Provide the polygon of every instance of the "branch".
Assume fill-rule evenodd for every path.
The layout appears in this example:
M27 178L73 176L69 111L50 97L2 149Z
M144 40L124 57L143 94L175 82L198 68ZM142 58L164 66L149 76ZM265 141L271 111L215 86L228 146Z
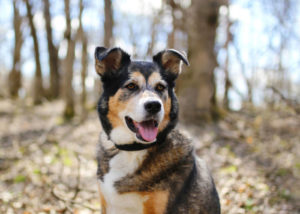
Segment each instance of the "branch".
M61 197L55 193L54 188L52 188L51 191L51 195L58 200L59 200L65 203L67 208L70 209L69 206L70 204L75 205L77 205L83 207L92 211L99 211L98 209L91 207L87 205L74 200L68 200Z
M282 100L291 108L298 114L300 114L300 109L299 105L297 105L296 101L286 98L278 89L273 86L268 86L267 88L271 89L275 94L279 95L280 99Z
M77 196L81 189L80 188L80 179L81 179L80 175L81 161L79 156L76 152L76 157L78 165L77 166L77 172L76 183L74 195L73 194L72 200L75 200Z

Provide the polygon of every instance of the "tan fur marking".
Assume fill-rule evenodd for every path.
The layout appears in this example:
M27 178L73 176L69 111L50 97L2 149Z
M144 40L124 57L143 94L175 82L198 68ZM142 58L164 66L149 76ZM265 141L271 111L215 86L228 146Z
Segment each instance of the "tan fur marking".
M132 72L130 76L132 78L130 79L134 81L140 86L146 85L145 84L145 79L143 75L138 71L133 71L135 72Z
M150 86L155 87L156 84L162 80L160 73L156 72L154 72L149 76L148 81L149 85L152 85Z
M96 71L99 75L103 75L105 71L105 65L101 62L98 60L96 60L96 64L95 65Z
M98 183L98 189L100 198L101 210L101 214L106 214L106 205L107 207L105 199L102 192L101 191L100 185Z
M171 100L169 96L166 101L163 103L164 107L164 117L158 128L159 130L159 132L163 130L167 125L169 123L170 119L169 117L171 109Z
M150 91L147 90L143 92L141 96L141 98L156 97L157 97L159 96L154 93Z
M107 116L112 125L113 129L114 128L123 124L121 119L120 119L118 115L119 113L120 112L125 109L128 103L128 101L119 101L119 98L122 92L120 89L114 96L109 99L109 111Z
M143 196L145 196L149 198L144 202L143 206L144 206L143 210L143 214L163 214L165 211L167 205L169 193L166 191L158 191L154 192L147 192L139 193Z

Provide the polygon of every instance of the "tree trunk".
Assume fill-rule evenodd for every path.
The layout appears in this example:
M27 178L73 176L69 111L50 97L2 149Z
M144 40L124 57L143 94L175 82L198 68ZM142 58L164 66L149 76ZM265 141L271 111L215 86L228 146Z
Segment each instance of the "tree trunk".
M70 119L74 117L75 113L74 106L74 92L72 84L73 78L73 65L75 58L75 44L76 44L74 36L72 34L71 24L70 9L70 1L68 0L64 0L65 10L66 25L65 38L67 41L68 46L67 50L67 54L64 61L64 89L63 87L64 93L64 99L65 103L64 116L66 119Z
M154 53L153 52L156 43L157 37L157 26L159 25L162 15L164 7L162 5L162 7L154 16L153 21L152 19L151 32L151 39L149 43L148 42L147 56L152 57Z
M87 73L88 61L88 53L87 49L88 43L87 37L84 31L82 23L82 15L84 7L83 2L83 0L80 0L79 24L78 35L78 39L82 40L81 41L82 46L81 65L81 89L82 89L81 93L81 97L80 101L81 105L81 120L83 120L85 119L87 115L86 106L86 88L85 81Z
M31 35L33 40L34 46L34 54L35 58L36 70L34 79L33 90L33 100L34 104L39 104L43 101L42 100L44 93L42 77L42 73L39 55L39 45L36 30L33 20L32 7L29 1L30 0L24 0L26 5L27 12L27 16L29 23L31 31Z
M167 0L168 4L171 8L172 20L172 30L168 35L168 48L175 48L175 33L178 26L177 20L175 14L176 10L178 7L175 2L174 0Z
M253 98L252 85L253 87L251 79L247 77L246 72L246 66L241 57L241 55L236 39L235 41L235 37L233 37L233 42L232 40L233 47L235 50L236 54L236 58L239 64L240 64L241 72L242 75L246 83L247 87L247 104L253 105L253 101L252 96ZM237 93L240 95L241 95L241 93Z
M51 23L50 5L49 0L44 0L44 16L46 24L47 42L48 46L50 75L50 81L49 98L52 99L57 98L59 95L60 83L59 66L59 62L58 51L53 42Z
M114 24L113 17L112 4L111 0L104 0L105 9L104 7L105 14L104 29L104 45L105 47L110 48L113 44L113 28Z
M21 73L20 69L21 65L21 50L23 43L23 36L21 27L22 23L22 18L20 15L19 10L16 5L16 0L13 0L13 5L14 17L13 21L15 38L14 39L14 49L13 62L13 66L11 71L9 74L8 79L9 93L12 98L17 98L18 96L18 92L21 86Z
M198 123L203 120L207 121L213 119L217 119L218 113L216 98L216 89L214 77L214 70L217 65L216 56L214 50L215 45L216 31L218 24L219 9L221 0L198 1L193 0L189 11L190 17L187 23L188 25L188 54L191 65L188 72L183 73L178 82L181 108L180 114L184 122Z
M230 11L228 5L227 5L226 24L226 41L224 45L224 49L226 50L226 55L224 68L225 80L225 84L223 102L223 107L228 110L230 109L229 92L230 87L231 89L231 81L229 75L229 45L232 40L232 36L230 30L232 23L230 20Z

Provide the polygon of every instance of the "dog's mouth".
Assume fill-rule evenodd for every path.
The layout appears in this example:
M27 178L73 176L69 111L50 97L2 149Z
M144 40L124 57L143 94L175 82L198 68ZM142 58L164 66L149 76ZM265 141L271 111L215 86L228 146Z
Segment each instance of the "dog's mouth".
M153 119L147 120L141 122L137 122L128 116L126 116L125 119L127 125L129 129L135 133L136 133L137 138L138 138L143 141L149 142L153 142L156 138L158 133L158 123L157 121Z

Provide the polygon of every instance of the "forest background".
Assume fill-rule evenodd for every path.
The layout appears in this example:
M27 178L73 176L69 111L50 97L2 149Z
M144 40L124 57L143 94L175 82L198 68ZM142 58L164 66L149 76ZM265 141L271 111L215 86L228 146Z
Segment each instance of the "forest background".
M133 59L150 60L155 53L167 48L172 48L186 52L191 65L179 76L176 90L180 104L180 127L194 140L198 155L209 163L219 191L223 213L300 213L300 187L299 183L300 173L300 115L300 2L296 0L228 0L102 0L98 1L76 0L0 0L0 15L0 190L0 213L94 213L101 209L98 198L95 175L96 171L95 150L101 128L96 113L97 101L102 91L100 80L94 70L94 50L96 46L121 47L131 55Z

